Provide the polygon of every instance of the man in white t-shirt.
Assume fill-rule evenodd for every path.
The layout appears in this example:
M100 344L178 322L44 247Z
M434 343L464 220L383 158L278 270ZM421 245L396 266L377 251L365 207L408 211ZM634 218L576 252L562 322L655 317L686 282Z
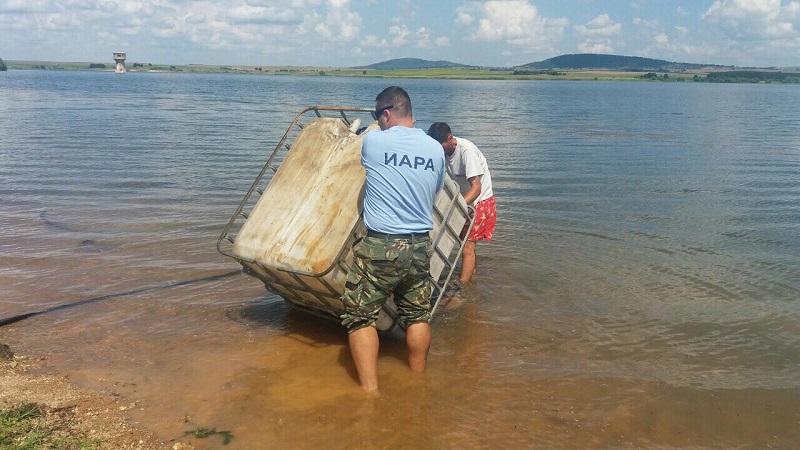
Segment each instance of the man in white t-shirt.
M438 122L431 125L427 134L441 144L446 156L446 162L445 166L448 174L459 184L461 193L466 203L475 207L475 221L469 233L462 255L462 268L460 280L463 284L470 281L476 271L476 254L475 250L476 242L483 239L491 242L496 221L496 207L492 187L491 177L485 157L474 144L466 139L454 137L448 123Z

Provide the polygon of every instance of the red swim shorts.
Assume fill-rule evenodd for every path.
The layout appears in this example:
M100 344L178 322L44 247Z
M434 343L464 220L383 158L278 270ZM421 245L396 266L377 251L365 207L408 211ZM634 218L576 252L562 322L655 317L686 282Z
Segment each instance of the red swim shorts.
M475 206L475 220L472 227L469 232L468 240L476 242L483 239L491 242L496 222L496 205L494 196L479 202Z

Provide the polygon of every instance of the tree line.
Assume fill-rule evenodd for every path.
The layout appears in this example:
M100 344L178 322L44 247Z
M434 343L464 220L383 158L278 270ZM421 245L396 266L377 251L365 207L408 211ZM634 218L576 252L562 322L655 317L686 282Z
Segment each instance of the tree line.
M728 83L777 83L800 84L800 73L775 72L753 71L729 71L725 72L712 72L704 76L694 74L690 81L697 82ZM671 77L666 72L661 75L654 72L649 72L638 77L641 79L659 81L684 81L685 77L675 76Z
M722 83L773 83L771 82L796 84L800 83L800 73L775 72L753 71L729 71L727 72L717 72L709 73L706 77L706 81Z

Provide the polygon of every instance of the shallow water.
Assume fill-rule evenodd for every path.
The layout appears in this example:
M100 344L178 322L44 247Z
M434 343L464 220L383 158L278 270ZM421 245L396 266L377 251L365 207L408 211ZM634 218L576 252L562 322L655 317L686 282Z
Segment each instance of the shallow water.
M37 311L46 312L0 328L0 340L22 354L34 355L79 383L138 400L130 415L168 441L194 426L231 430L235 439L225 448L306 447L619 447L793 447L800 437L800 183L800 90L793 86L668 83L397 80L174 74L12 71L0 75L0 319ZM269 153L296 113L308 105L371 106L375 93L394 82L410 91L419 128L441 119L482 148L492 171L499 212L495 242L479 245L478 282L436 313L429 371L416 377L406 369L404 342L384 338L379 365L382 396L366 400L358 388L341 327L292 310L254 279L235 273L238 264L216 252L216 240ZM215 449L222 442L217 435L197 444Z

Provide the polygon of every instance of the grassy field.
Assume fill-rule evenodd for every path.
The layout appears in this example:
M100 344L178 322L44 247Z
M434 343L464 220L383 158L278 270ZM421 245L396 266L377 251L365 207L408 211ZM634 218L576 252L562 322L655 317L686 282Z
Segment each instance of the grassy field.
M102 440L88 437L85 431L77 431L72 423L70 411L49 410L41 405L31 403L13 407L0 409L0 448L5 449L32 450L45 448L52 449L98 449L105 448Z
M514 74L514 70L465 69L461 68L388 70L299 66L236 66L191 64L187 65L170 65L126 62L126 68L131 72L169 72L192 73L236 73L254 75L340 76L345 77L394 78L425 78L467 80L599 80L621 81L642 80L643 72L627 72L604 70L571 70L548 73ZM27 61L13 61L6 61L9 70L81 70L114 71L115 63ZM694 75L706 76L704 72L669 74L670 81L690 81ZM90 68L90 65L105 64L104 68Z
M204 65L200 64L174 65L143 63L128 61L125 66L129 72L220 73L234 73L252 75L279 75L390 78L418 78L468 80L559 80L582 81L658 81L662 82L705 81L736 83L771 82L800 84L800 68L750 70L748 72L712 69L665 73L654 73L608 70L567 70L549 71L501 69L434 68L428 69L382 70L368 69L298 66ZM114 71L115 63L66 62L5 60L8 70L77 70Z

